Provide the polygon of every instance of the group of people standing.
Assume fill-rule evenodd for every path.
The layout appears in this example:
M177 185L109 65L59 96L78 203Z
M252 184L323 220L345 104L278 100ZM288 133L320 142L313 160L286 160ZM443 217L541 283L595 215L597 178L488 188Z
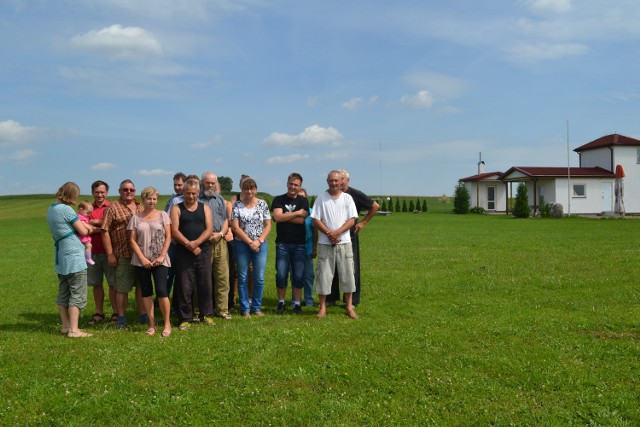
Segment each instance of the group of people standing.
M93 201L88 217L81 221L71 207L80 195L76 183L66 182L56 194L57 202L49 208L47 219L56 247L55 267L59 277L58 305L62 324L61 332L72 338L92 336L78 327L79 313L87 304L87 286L91 286L96 310L88 323L95 324L105 321L103 277L107 281L109 299L113 312L109 321L119 329L127 328L128 295L134 288L140 323L148 324L147 335L156 334L155 305L160 309L164 323L161 335L166 338L172 333L171 310L175 312L180 330L187 330L194 319L194 305L198 307L198 321L213 326L215 317L231 319L230 309L234 307L237 281L238 309L242 317L263 316L262 299L272 216L276 224L276 285L278 297L277 314L284 314L287 282L291 279L293 313L302 314L302 306L313 306L314 277L320 300L319 317L326 316L326 306L334 304L343 291L346 315L357 318L354 308L360 301L358 233L379 209L378 204L359 191L349 187L349 174L345 171L331 171L327 177L328 190L319 196L311 209L300 173L288 175L286 193L273 199L271 210L265 201L257 197L257 182L244 174L240 182L241 192L227 202L220 193L216 174L207 171L200 176L177 173L173 180L175 193L168 200L164 211L156 209L158 191L152 187L143 188L140 202L135 197L136 189L131 179L120 182L118 199L110 203L107 199L109 187L105 181L96 181L91 186ZM367 209L367 215L358 223L358 212ZM83 245L78 236L89 236L92 240ZM312 260L318 258L315 274ZM85 252L91 254L85 261ZM173 302L169 298L173 289Z

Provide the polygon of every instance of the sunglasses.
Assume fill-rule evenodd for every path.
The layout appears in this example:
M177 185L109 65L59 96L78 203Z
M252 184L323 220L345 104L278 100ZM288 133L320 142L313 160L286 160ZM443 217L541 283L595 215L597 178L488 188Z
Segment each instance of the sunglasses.
M135 192L135 189L128 188L124 188L122 189L121 190L121 191L126 192Z

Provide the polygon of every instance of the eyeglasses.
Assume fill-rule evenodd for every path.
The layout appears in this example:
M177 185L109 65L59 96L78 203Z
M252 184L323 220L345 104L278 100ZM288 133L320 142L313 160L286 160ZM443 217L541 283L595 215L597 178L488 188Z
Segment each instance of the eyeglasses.
M121 191L126 192L135 192L135 189L129 188L124 188L122 189L121 190Z

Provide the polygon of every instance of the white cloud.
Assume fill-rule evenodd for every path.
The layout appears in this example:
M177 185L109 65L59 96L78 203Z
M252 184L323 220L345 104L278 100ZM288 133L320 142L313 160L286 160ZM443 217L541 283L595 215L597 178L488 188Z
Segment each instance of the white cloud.
M291 135L283 133L275 132L263 140L265 145L280 146L311 146L325 144L337 144L343 139L343 135L336 129L332 127L324 128L317 125L312 125L297 135Z
M413 95L405 95L400 98L400 103L406 106L413 108L430 108L433 103L433 97L428 90L421 90Z
M171 171L162 169L150 169L152 170L145 169L141 169L135 172L138 173L136 174L143 176L173 176L175 172Z
M4 159L20 163L22 163L38 155L36 151L29 149L24 150L20 150L16 151L8 156L3 156L3 160Z
M140 57L155 56L160 56L163 52L162 46L152 33L144 29L137 27L123 27L120 25L112 25L112 26L97 30L92 30L84 34L74 36L70 41L70 45L76 48L87 50L107 57L114 60L129 59L135 59Z
M446 99L457 98L463 95L467 88L467 82L461 79L451 76L439 73L428 71L423 72L415 72L411 73L406 76L406 81L413 86L428 90L431 95L441 101Z
M558 43L536 42L529 43L520 41L515 43L506 49L510 59L514 62L524 64L559 59L570 56L578 56L587 54L590 51L588 45L577 43Z
M222 138L220 135L216 135L213 140L204 142L196 143L191 144L190 147L194 149L199 150L205 149L214 145L217 145L221 143Z
M331 161L336 160L341 160L345 159L349 157L349 154L344 152L332 152L319 156L320 161L321 160L327 160Z
M346 102L342 103L342 108L353 111L357 109L362 102L362 98L358 97L359 98L353 98Z
M35 127L24 126L13 120L7 120L0 122L0 147L6 147L26 144L40 137L43 130Z
M571 4L571 0L529 0L526 2L529 9L534 13L540 14L551 13L564 13L569 12L572 8Z
M117 165L112 163L106 162L101 162L91 166L91 169L94 170L104 171L113 169L117 167Z
M370 106L374 106L377 102L379 98L378 95L375 95L370 97L368 102Z
M277 156L271 157L266 160L266 163L270 165L276 165L293 163L301 161L307 160L311 157L307 154L292 154L285 156Z

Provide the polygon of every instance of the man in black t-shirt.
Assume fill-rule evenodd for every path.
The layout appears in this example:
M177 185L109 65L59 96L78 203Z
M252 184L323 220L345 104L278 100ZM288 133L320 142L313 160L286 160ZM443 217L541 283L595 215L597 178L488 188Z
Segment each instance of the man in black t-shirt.
M360 302L360 290L361 286L360 275L360 258L358 234L375 215L380 207L378 203L361 191L349 186L350 180L349 174L346 170L342 169L340 171L342 179L341 190L346 193L352 196L359 214L363 209L368 211L362 221L356 220L356 224L350 231L354 265L354 270L356 289L352 296L352 305L357 306ZM330 306L340 299L340 293L338 284L337 273L333 279L331 295L327 296L327 302Z
M287 181L287 193L274 198L271 206L277 233L276 242L276 284L279 301L276 312L283 315L285 308L285 298L289 273L291 271L293 294L294 311L297 315L302 312L300 303L303 284L304 267L306 259L306 232L304 222L309 213L309 203L307 198L298 195L303 179L299 173L291 173Z

